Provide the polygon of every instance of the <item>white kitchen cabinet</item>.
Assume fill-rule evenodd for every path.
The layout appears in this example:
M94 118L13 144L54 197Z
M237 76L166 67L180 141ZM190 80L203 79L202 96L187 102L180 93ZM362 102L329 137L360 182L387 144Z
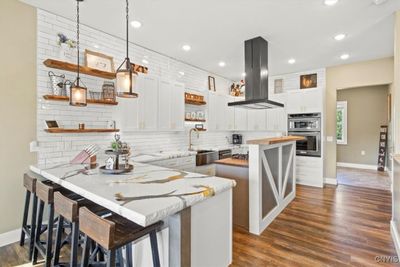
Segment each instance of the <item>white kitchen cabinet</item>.
M286 132L287 128L287 116L286 112L284 108L273 108L275 109L270 109L266 110L266 130L271 131L273 131Z
M158 102L158 81L156 78L149 76L138 76L135 91L139 94L138 98L130 99L118 98L119 104L116 118L117 126L121 128L122 131L153 130L157 130L157 124L158 118L157 114Z
M216 131L233 131L235 123L235 109L232 107L228 107L228 103L234 101L234 98L228 95L220 95L210 92L208 102L208 129Z
M161 80L159 83L158 108L158 129L167 131L169 130L178 131L184 129L184 88L183 84L169 81L165 80Z
M264 131L266 128L266 111L265 109L255 110L250 109L247 114L248 120L248 130L253 131Z
M183 131L184 129L184 115L185 111L184 90L184 84L176 82L174 82L173 85L172 89L173 91L171 101L171 130L178 131Z
M248 116L248 110L244 108L235 107L234 110L234 130L239 131L246 131L248 128L248 122L247 124ZM242 97L235 97L235 101L242 101L245 99Z
M221 127L217 124L218 117L217 119L218 109L218 98L216 94L214 93L209 92L208 97L208 116L207 120L208 124L207 126L208 130L212 131L215 130L220 130L217 128Z
M295 90L288 92L287 97L287 114L304 113L313 113L322 112L322 108L323 98L322 91L319 87L314 89L309 89Z

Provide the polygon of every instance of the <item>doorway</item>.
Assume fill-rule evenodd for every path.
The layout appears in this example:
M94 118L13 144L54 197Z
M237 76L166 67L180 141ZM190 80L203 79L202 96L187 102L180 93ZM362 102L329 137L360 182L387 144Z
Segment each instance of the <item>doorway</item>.
M391 104L388 100L391 92L389 85L380 85L378 86L370 86L342 89L337 91L337 110L336 114L337 126L336 130L337 148L337 178L338 184L351 185L351 186L373 188L386 190L390 190L391 186L390 172L391 168L389 158L389 154L392 148L391 129ZM386 136L385 171L377 171L377 167L380 139L381 126L388 126L388 135Z

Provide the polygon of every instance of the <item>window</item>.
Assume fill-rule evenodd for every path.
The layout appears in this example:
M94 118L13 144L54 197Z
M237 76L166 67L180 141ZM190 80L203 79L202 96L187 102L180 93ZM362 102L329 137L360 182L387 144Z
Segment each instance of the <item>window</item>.
M338 101L337 103L336 120L337 118L336 130L336 134L337 144L346 145L347 143L347 101Z

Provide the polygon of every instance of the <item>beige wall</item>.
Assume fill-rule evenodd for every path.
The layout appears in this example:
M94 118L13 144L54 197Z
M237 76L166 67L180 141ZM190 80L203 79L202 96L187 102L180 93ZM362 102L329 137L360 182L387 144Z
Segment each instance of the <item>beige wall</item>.
M0 77L1 99L0 109L1 119L0 144L1 151L0 158L0 177L1 181L0 192L0 209L1 213L0 226L0 234L20 227L24 196L22 184L22 177L24 172L30 164L35 162L35 154L29 152L29 142L36 139L36 9L15 0L0 0L0 32L1 36L0 49Z
M337 91L337 101L347 101L347 145L337 145L337 162L374 165L377 165L380 125L387 125L387 105L388 85L375 86L346 89ZM365 155L361 155L361 151L365 151Z
M394 112L395 116L393 121L394 137L394 144L395 142L394 149L395 153L400 154L400 124L399 120L400 104L400 11L397 11L395 15L395 28L394 37L395 41L394 46L394 73L397 73L394 77L393 92L393 98L395 107Z
M329 178L336 178L336 143L335 138L336 134L336 94L338 89L360 87L388 84L393 83L393 58L385 58L383 59L361 62L357 63L332 67L327 68L326 75L326 136L332 136L334 141L332 142L325 142L324 161L325 170L324 171L324 177Z

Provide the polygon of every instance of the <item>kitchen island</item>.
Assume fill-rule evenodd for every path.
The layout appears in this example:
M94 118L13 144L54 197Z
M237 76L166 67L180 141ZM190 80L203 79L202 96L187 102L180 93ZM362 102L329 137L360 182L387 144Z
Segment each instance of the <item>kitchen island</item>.
M134 170L130 173L122 175L111 175L101 174L98 168L87 172L83 165L61 165L53 167L31 166L31 171L72 191L142 226L146 226L161 220L165 222L165 229L158 234L160 255L162 266L227 266L231 263L232 255L232 187L236 186L232 180L197 174L139 163L134 163ZM135 266L151 266L150 241L144 240L134 246L133 253ZM209 246L212 239L213 246Z
M227 159L216 161L217 166L216 170L217 176L229 178L235 180L237 184L233 191L233 223L247 229L254 234L260 235L268 226L283 210L295 197L296 193L295 182L295 166L296 140L303 140L303 137L293 136L285 136L253 140L247 141L249 149L249 157L248 161L233 159Z

